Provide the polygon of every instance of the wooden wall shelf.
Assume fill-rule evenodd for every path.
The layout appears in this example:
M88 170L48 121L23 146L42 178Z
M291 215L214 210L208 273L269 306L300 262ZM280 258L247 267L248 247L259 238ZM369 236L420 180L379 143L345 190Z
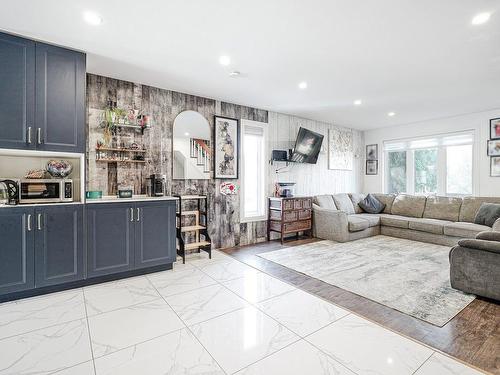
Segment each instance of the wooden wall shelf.
M118 159L114 160L106 159L96 159L97 162L118 163L146 163L146 161L144 160L122 160Z

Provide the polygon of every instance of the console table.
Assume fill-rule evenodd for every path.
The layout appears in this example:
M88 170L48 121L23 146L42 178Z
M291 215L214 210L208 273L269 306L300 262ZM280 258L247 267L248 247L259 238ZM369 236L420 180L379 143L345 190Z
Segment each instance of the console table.
M298 237L299 232L303 232L308 231L311 238L312 238L312 197L270 197L268 200L268 240L270 240L271 231L280 233L281 239L281 243L283 244L285 234L296 233Z

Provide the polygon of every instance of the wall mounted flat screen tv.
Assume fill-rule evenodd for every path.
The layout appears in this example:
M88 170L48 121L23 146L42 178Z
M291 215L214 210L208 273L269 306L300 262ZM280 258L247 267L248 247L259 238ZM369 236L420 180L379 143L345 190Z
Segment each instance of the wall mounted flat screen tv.
M294 149L293 149L291 154L290 161L300 163L305 163L316 164L318 157L322 144L324 136L320 134L301 127L298 133Z

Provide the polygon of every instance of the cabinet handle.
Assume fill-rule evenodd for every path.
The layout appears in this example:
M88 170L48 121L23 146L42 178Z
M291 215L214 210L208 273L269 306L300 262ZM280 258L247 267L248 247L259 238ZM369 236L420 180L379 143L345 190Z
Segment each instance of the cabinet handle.
M30 231L32 230L31 223L31 214L28 214L27 219L27 230Z
M30 144L32 143L32 127L30 127L32 126L28 127L27 132L27 143Z
M137 208L137 217L136 221L139 222L140 220L140 208Z
M41 128L37 128L37 140L38 144L42 144L41 133Z
M42 216L43 215L39 214L37 216L37 229L40 231L42 228Z
M131 218L130 221L133 222L134 220L134 213L133 208L130 208L130 214Z

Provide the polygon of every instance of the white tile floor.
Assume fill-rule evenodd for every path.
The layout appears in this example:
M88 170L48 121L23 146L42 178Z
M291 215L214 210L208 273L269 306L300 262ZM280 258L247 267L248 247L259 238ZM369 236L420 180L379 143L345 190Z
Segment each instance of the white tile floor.
M0 374L119 375L207 374L273 375L358 374L472 375L478 372L454 360L348 312L341 308L295 288L216 251L211 261L203 254L191 256L186 265L175 265L174 270L12 302L0 304Z

